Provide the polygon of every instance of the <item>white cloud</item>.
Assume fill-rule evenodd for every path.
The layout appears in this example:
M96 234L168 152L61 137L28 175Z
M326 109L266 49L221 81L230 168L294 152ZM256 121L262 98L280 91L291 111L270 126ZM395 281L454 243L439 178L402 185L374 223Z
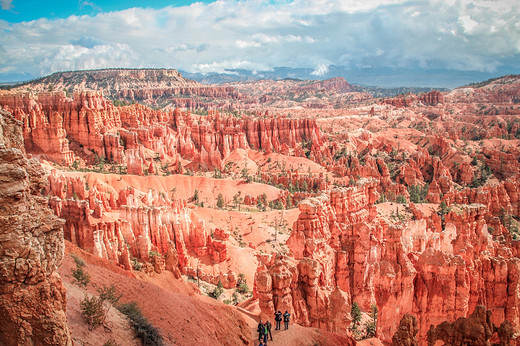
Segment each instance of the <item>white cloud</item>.
M228 70L237 69L245 69L254 71L256 74L256 71L269 71L272 69L266 65L254 63L249 61L238 61L234 60L232 61L226 61L216 62L214 61L210 63L198 64L193 66L193 71L196 72L207 73L211 72L224 73L228 73Z
M465 15L460 17L459 16L459 21L463 27L465 32L469 34L471 34L478 25L478 23L472 19L469 15Z
M325 64L319 64L311 74L315 76L322 76L326 75L329 71L329 66Z
M262 46L261 45L260 43L252 41L247 41L237 40L236 43L236 45L240 48L258 47Z
M0 0L0 2L2 10L11 10L9 9L13 8L12 1L14 0Z
M45 74L60 70L116 66L131 67L167 67L200 72L223 71L230 68L245 68L258 71L267 70L280 66L313 68L316 76L325 75L329 65L340 65L355 68L370 66L398 68L449 69L492 71L501 65L505 59L513 59L520 55L519 6L516 1L464 0L439 0L410 2L406 0L301 0L285 1L247 0L243 1L220 0L209 4L197 3L182 7L169 6L162 9L136 8L90 16L76 16L55 20L40 19L35 21L10 24L0 20L0 62L0 71L16 71L20 73ZM1 0L3 7L12 5L10 0ZM82 1L83 5L96 6L92 1Z

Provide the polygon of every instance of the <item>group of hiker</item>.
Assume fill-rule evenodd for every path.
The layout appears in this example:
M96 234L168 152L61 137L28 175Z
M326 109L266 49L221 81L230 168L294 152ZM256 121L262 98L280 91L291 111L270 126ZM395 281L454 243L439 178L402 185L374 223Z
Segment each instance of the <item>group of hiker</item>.
M267 346L267 340L269 336L271 342L273 340L271 331L272 325L268 319L264 324L260 319L257 330L258 334L259 346ZM275 314L275 318L276 326L275 330L281 330L281 322L283 318L284 324L284 330L288 330L290 318L290 314L287 310L283 314L278 310Z

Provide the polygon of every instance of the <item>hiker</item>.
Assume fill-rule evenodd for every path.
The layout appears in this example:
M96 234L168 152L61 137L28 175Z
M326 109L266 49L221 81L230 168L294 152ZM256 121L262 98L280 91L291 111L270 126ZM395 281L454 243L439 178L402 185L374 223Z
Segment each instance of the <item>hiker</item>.
M291 314L287 312L289 311L285 311L285 313L283 315L284 324L285 330L287 330L289 325L290 315Z
M258 340L261 342L264 336L264 330L265 332L264 326L262 322L262 320L260 320L258 325L257 332L259 333Z
M273 341L272 334L271 330L272 326L271 322L269 320L265 322L266 328L267 326L267 331L269 335L270 339L270 341ZM267 338L267 335L266 336Z
M275 330L280 330L281 328L282 315L281 311L278 310L275 314L276 327Z
M267 344L267 339L269 331L268 328L268 321L266 321L263 326L264 333L263 336L263 340L264 344L268 345Z

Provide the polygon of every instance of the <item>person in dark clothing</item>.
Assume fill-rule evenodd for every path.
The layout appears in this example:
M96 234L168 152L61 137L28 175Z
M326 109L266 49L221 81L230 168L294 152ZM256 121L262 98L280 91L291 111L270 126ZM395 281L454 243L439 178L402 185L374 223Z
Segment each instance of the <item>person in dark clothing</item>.
M265 322L265 323L267 330L268 333L270 338L270 341L273 341L272 334L271 330L272 326L271 322L269 320ZM267 335L266 336L267 338Z
M263 337L264 337L264 333L265 329L263 324L261 320L260 320L258 325L257 332L259 333L258 340L261 341L262 341Z
M284 315L283 313L284 326L285 328L283 329L287 330L289 325L290 317L290 313L287 312L289 311L285 311Z
M275 314L276 327L275 330L280 330L281 328L282 315L281 311L278 310Z

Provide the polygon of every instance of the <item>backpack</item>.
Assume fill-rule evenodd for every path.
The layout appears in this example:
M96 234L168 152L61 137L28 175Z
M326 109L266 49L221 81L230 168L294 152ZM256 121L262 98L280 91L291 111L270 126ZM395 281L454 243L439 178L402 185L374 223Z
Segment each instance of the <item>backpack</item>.
M290 315L291 314L287 313L283 315L284 317L284 322L289 322L289 319Z

